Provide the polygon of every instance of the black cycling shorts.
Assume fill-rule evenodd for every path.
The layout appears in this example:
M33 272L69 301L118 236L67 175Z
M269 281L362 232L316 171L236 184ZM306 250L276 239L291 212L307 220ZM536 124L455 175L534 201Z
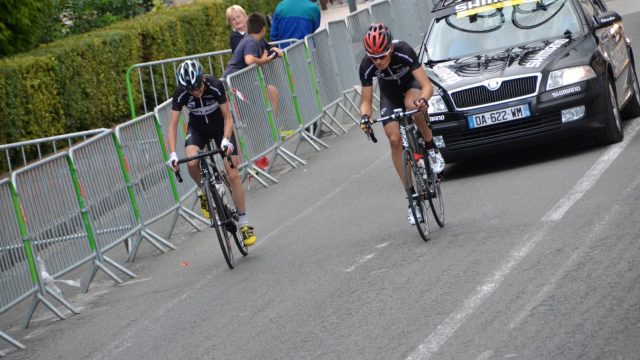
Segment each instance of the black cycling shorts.
M211 139L215 140L216 145L219 147L224 136L223 130L212 127L206 130L196 129L192 127L188 127L187 135L185 141L185 147L191 145L195 145L201 149L205 149L205 144L209 142ZM235 140L235 135L232 135L229 140L233 145L234 149L231 155L237 155L238 147Z
M383 117L391 115L394 109L399 108L405 110L404 101L405 93L410 89L414 89L421 90L421 86L416 79L412 79L412 80L400 85L388 86L380 86L380 116ZM390 119L383 121L383 126L392 121L400 121Z

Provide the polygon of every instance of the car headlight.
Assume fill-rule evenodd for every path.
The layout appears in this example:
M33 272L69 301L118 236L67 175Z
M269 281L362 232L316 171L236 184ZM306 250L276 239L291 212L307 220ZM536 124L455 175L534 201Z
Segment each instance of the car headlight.
M595 71L589 66L581 66L569 68L553 71L549 74L549 78L547 82L546 91L550 90L594 78L596 77Z
M448 111L447 107L441 96L435 94L429 99L428 104L428 114L444 112Z

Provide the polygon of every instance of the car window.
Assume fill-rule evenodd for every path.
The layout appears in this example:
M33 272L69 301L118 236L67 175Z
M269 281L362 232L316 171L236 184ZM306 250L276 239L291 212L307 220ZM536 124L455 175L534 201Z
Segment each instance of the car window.
M599 12L598 10L590 0L578 0L578 2L584 11L586 16L589 20L591 25L595 25L595 16L600 13Z
M541 2L521 3L517 5L486 6L478 9L469 15L455 13L437 20L434 24L426 42L427 51L431 60L441 60L451 58L457 58L471 54L518 47L545 40L567 36L575 36L583 31L575 8L571 0L545 0Z
M608 10L606 5L603 1L599 0L593 0L593 2L596 7L599 11L600 13L607 12Z

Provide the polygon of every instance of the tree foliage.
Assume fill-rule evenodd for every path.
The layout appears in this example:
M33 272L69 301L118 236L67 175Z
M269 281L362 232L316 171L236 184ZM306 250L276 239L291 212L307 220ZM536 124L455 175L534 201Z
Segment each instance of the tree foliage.
M30 50L36 47L47 30L49 22L55 11L55 0L2 0L0 3L0 57L14 54Z

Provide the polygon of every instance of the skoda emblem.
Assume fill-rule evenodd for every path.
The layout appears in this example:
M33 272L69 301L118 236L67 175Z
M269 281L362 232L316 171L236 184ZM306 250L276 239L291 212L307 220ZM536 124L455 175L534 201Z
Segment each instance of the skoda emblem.
M501 83L501 81L497 79L492 79L487 81L486 86L489 90L495 91L496 90L500 87Z

